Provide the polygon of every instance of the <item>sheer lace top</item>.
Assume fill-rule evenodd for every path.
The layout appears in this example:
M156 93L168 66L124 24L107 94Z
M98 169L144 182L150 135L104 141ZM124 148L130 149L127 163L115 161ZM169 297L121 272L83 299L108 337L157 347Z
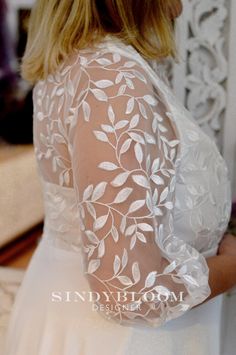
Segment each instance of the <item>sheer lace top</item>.
M216 253L217 246L228 224L231 207L231 194L227 167L215 144L200 128L188 112L177 100L169 88L133 48L117 41L106 40L95 48L77 51L69 56L56 72L36 84L33 91L34 109L34 146L43 188L45 205L45 232L58 246L82 252L84 274L92 290L100 293L99 313L108 320L123 325L139 325L156 327L169 320L179 316L209 296L208 269L205 257Z

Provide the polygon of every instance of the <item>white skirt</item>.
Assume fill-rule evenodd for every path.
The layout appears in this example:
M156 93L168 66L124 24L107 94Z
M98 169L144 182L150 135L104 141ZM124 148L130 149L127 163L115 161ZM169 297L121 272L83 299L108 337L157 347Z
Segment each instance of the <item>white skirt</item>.
M220 355L221 329L222 295L218 296L207 302L189 311L179 318L170 321L158 328L151 328L123 326L111 322L103 318L92 306L88 300L81 300L66 302L65 297L61 303L58 297L53 298L58 301L53 303L52 292L61 292L64 296L68 290L72 296L74 291L81 292L90 290L82 271L82 256L79 252L63 250L52 245L43 237L39 243L25 273L23 281L18 291L12 311L6 339L5 349L2 355L186 355Z

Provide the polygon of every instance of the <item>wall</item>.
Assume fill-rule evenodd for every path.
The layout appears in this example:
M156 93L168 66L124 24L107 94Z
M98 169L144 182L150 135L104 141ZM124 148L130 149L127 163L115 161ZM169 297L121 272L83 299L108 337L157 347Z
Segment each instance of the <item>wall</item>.
M232 196L235 201L236 197L236 130L235 126L236 120L236 99L235 95L236 91L236 51L235 47L236 29L236 2L232 0L183 0L184 6L184 11L177 24L177 40L179 44L180 64L175 64L173 70L173 87L177 95L185 105L189 109L204 131L215 140L219 148L227 163L232 184Z

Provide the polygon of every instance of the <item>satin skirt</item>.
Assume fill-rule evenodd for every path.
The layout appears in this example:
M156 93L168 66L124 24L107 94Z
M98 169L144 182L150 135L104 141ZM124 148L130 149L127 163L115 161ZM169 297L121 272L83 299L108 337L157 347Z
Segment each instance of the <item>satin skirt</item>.
M220 295L205 303L187 312L179 318L169 321L158 328L151 328L123 326L114 323L102 317L92 306L91 301L86 297L82 299L73 296L77 293L87 293L90 289L87 281L83 275L82 258L81 252L64 250L49 243L47 238L43 235L31 259L15 299L10 318L3 355L152 355L221 355L222 323L223 311L222 302L224 295Z

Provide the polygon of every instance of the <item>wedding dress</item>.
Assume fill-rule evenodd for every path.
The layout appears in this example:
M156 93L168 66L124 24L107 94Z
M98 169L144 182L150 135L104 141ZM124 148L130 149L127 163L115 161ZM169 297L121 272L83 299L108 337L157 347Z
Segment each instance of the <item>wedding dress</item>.
M108 36L98 46L75 51L60 66L57 71L35 85L33 93L34 109L34 146L44 198L45 216L43 235L27 269L15 301L8 330L4 355L148 355L219 354L219 326L217 322L220 307L217 297L199 306L211 293L208 282L209 270L205 258L216 254L219 243L227 227L231 211L231 192L227 166L215 143L201 129L188 111L178 101L168 86L134 48Z

